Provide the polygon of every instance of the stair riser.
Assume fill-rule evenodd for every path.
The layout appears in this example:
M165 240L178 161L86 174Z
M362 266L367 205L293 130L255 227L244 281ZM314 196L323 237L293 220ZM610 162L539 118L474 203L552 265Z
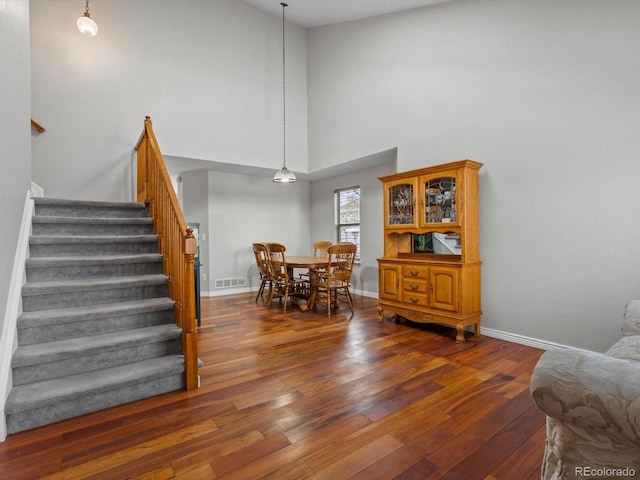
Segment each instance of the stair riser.
M32 223L32 235L59 235L66 236L70 235L85 236L91 236L106 235L110 236L117 235L142 235L153 234L153 226L150 224L88 224L40 223Z
M173 324L175 320L175 310L164 310L162 311L147 312L134 315L117 316L90 320L84 320L25 328L18 327L18 345L29 345L46 342L77 338L127 330L166 324Z
M139 242L129 243L125 242L113 243L95 243L65 244L30 244L30 256L34 258L63 256L112 255L130 255L137 254L158 253L158 247L157 242Z
M138 361L181 353L181 338L173 340L148 344L85 355L78 353L74 357L62 360L31 365L23 367L13 368L12 372L14 386L76 374L89 372L121 365L132 364Z
M86 395L74 401L68 401L18 413L6 415L7 433L10 434L93 412L141 399L181 389L185 387L184 375L182 373L137 384L128 387L92 395Z
M107 303L123 302L144 299L164 297L168 295L168 288L166 284L164 285L152 285L139 287L117 288L91 291L71 292L23 296L23 311L27 312L39 310L102 304Z
M119 264L95 265L71 266L43 267L27 267L26 272L27 282L62 281L69 279L92 279L154 274L162 274L162 261L150 262Z
M58 205L43 205L36 202L34 210L35 215L44 216L95 218L101 217L105 218L139 218L148 217L148 208L129 208L107 207L74 206Z

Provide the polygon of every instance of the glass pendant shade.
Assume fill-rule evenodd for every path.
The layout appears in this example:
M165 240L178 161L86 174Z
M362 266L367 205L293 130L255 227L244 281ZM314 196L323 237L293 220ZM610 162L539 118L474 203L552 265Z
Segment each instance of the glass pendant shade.
M79 31L85 35L93 37L98 33L98 27L94 20L90 16L88 12L85 12L82 16L78 18L77 23L77 27Z
M280 183L291 183L296 181L295 174L291 171L284 165L281 170L280 170L274 175L273 182Z
M98 34L98 27L94 20L91 17L89 11L89 0L85 0L85 10L82 16L77 19L77 27L80 32L85 35L92 37Z

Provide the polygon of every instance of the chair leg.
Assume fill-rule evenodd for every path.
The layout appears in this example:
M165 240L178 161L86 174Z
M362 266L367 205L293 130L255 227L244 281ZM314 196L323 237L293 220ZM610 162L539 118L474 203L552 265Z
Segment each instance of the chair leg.
M273 298L275 291L275 286L272 284L271 288L269 290L267 300L266 302L267 306L271 306Z
M308 310L310 311L314 306L316 294L316 288L311 288L310 294L308 300Z
M315 308L317 304L322 303L323 293L320 287L316 287L313 292L312 294L313 296L313 300L312 307ZM325 292L327 295L329 294Z
M286 314L288 300L289 288L289 284L286 284L285 288L284 299L284 304L283 313Z
M273 299L275 296L276 291L278 291L280 287L279 286L278 282L276 281L269 280L269 289L267 301L267 306L271 306ZM280 295L280 300L281 302L282 298Z
M257 303L259 297L260 298L261 298L264 292L265 286L267 281L266 279L262 279L261 284L259 290L255 299L255 303Z
M348 287L345 287L346 296L350 309L351 313L355 312L354 311L353 307L352 298Z

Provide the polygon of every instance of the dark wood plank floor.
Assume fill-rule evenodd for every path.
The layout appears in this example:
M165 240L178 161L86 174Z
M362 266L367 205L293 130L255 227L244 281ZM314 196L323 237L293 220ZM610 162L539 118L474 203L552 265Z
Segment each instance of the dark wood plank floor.
M487 337L456 345L454 329L440 326L420 326L376 321L375 299L355 296L356 314L349 318L347 307L328 320L324 308L309 313L293 308L284 316L278 301L270 308L253 302L253 293L202 299L203 317L198 351L205 364L201 371L201 389L168 394L10 436L0 446L0 478L13 479L278 479L356 479L363 480L412 479L517 480L539 479L545 437L544 416L535 406L528 391L531 371L543 351Z

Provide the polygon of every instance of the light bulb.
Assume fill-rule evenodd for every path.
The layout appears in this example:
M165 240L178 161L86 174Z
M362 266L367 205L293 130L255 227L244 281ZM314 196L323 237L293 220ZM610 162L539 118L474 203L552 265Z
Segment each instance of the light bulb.
M94 20L89 16L88 12L85 12L82 16L77 19L77 27L82 34L93 37L98 33L98 27Z

